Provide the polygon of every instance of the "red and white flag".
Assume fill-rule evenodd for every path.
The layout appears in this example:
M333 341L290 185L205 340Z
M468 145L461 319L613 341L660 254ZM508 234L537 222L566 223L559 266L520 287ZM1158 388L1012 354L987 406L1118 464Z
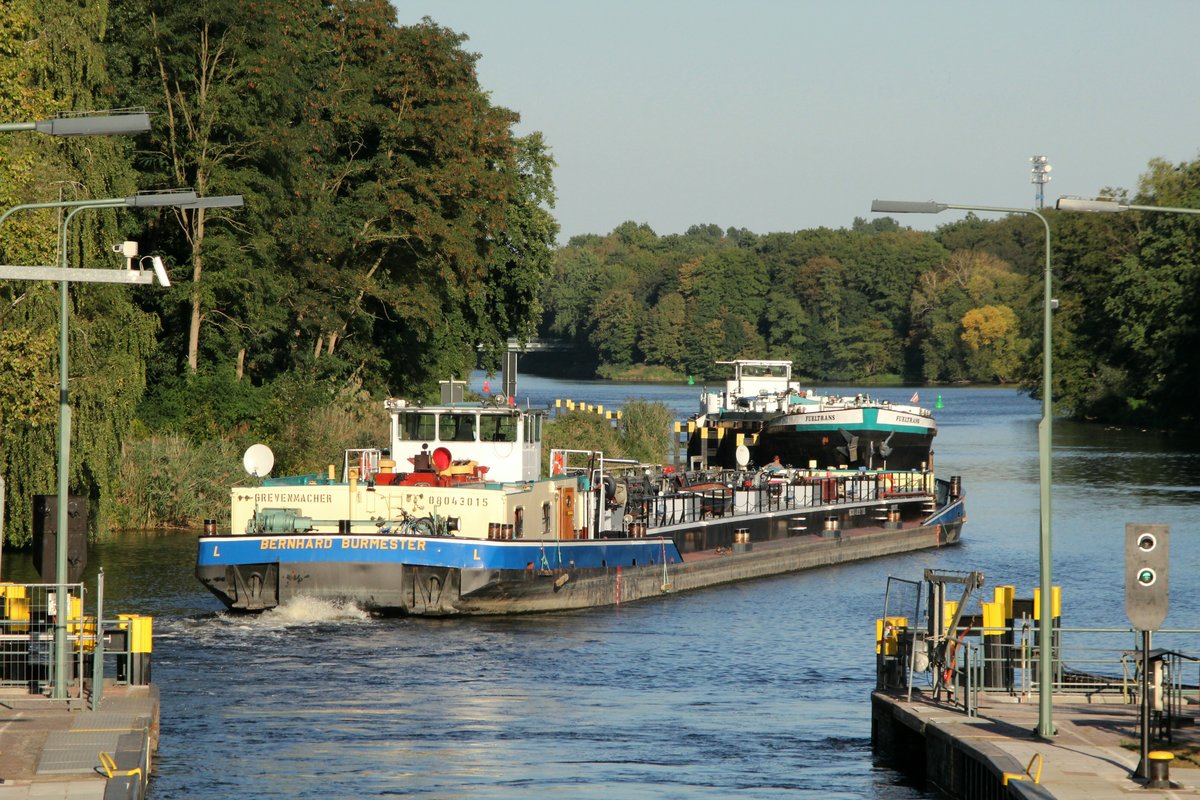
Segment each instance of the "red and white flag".
M915 403L919 402L919 396L918 392L914 392L913 396L909 399L911 403Z

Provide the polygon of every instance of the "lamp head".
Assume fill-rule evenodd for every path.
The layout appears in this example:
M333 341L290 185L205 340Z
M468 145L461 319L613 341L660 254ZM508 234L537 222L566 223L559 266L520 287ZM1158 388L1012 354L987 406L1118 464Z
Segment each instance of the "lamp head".
M164 263L160 257L156 255L151 257L151 261L155 275L160 285L164 288L170 288L170 281L165 268Z
M1089 199L1066 197L1060 197L1055 206L1057 210L1066 211L1104 213L1119 213L1128 210L1128 206L1112 200L1100 199Z
M149 131L151 127L147 112L136 110L102 113L78 113L61 115L51 119L34 122L34 129L39 132L53 136L110 135L136 134Z
M939 213L949 206L932 201L920 202L908 201L892 201L875 199L872 203L871 211L875 213Z

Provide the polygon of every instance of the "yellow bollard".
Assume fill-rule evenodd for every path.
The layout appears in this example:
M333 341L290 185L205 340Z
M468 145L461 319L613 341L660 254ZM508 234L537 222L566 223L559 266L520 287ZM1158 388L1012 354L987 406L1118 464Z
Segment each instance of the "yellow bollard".
M119 627L128 630L129 653L127 665L123 656L118 656L118 679L127 678L129 685L146 685L150 683L152 644L152 617L133 614L118 614ZM126 667L127 673L122 675L122 666Z
M1061 587L1057 586L1052 586L1051 604L1052 620L1061 619ZM1034 588L1033 611L1033 617L1035 621L1040 621L1041 599L1040 592L1040 588Z
M1002 605L1005 621L1012 620L1012 606L1015 593L1015 587L1011 585L994 587L994 601Z

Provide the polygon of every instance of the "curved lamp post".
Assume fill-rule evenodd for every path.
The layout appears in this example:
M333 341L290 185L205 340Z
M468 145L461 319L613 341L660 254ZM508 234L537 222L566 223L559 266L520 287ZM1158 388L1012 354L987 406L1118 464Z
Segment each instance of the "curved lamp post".
M1039 427L1040 496L1040 587L1039 630L1040 642L1038 666L1039 704L1039 717L1037 732L1040 736L1049 737L1055 734L1052 719L1053 674L1052 667L1052 586L1051 465L1053 404L1052 399L1052 320L1051 277L1051 235L1048 220L1036 210L992 206L923 202L873 200L871 211L877 213L937 213L949 209L1033 215L1041 221L1046 230L1045 249L1043 336L1043 414Z

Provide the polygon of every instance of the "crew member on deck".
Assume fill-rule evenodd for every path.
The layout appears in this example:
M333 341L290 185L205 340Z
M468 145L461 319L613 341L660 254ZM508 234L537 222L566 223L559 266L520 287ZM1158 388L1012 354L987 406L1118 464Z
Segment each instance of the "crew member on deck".
M780 460L780 456L776 454L771 462L767 465L766 470L776 471L785 469Z

